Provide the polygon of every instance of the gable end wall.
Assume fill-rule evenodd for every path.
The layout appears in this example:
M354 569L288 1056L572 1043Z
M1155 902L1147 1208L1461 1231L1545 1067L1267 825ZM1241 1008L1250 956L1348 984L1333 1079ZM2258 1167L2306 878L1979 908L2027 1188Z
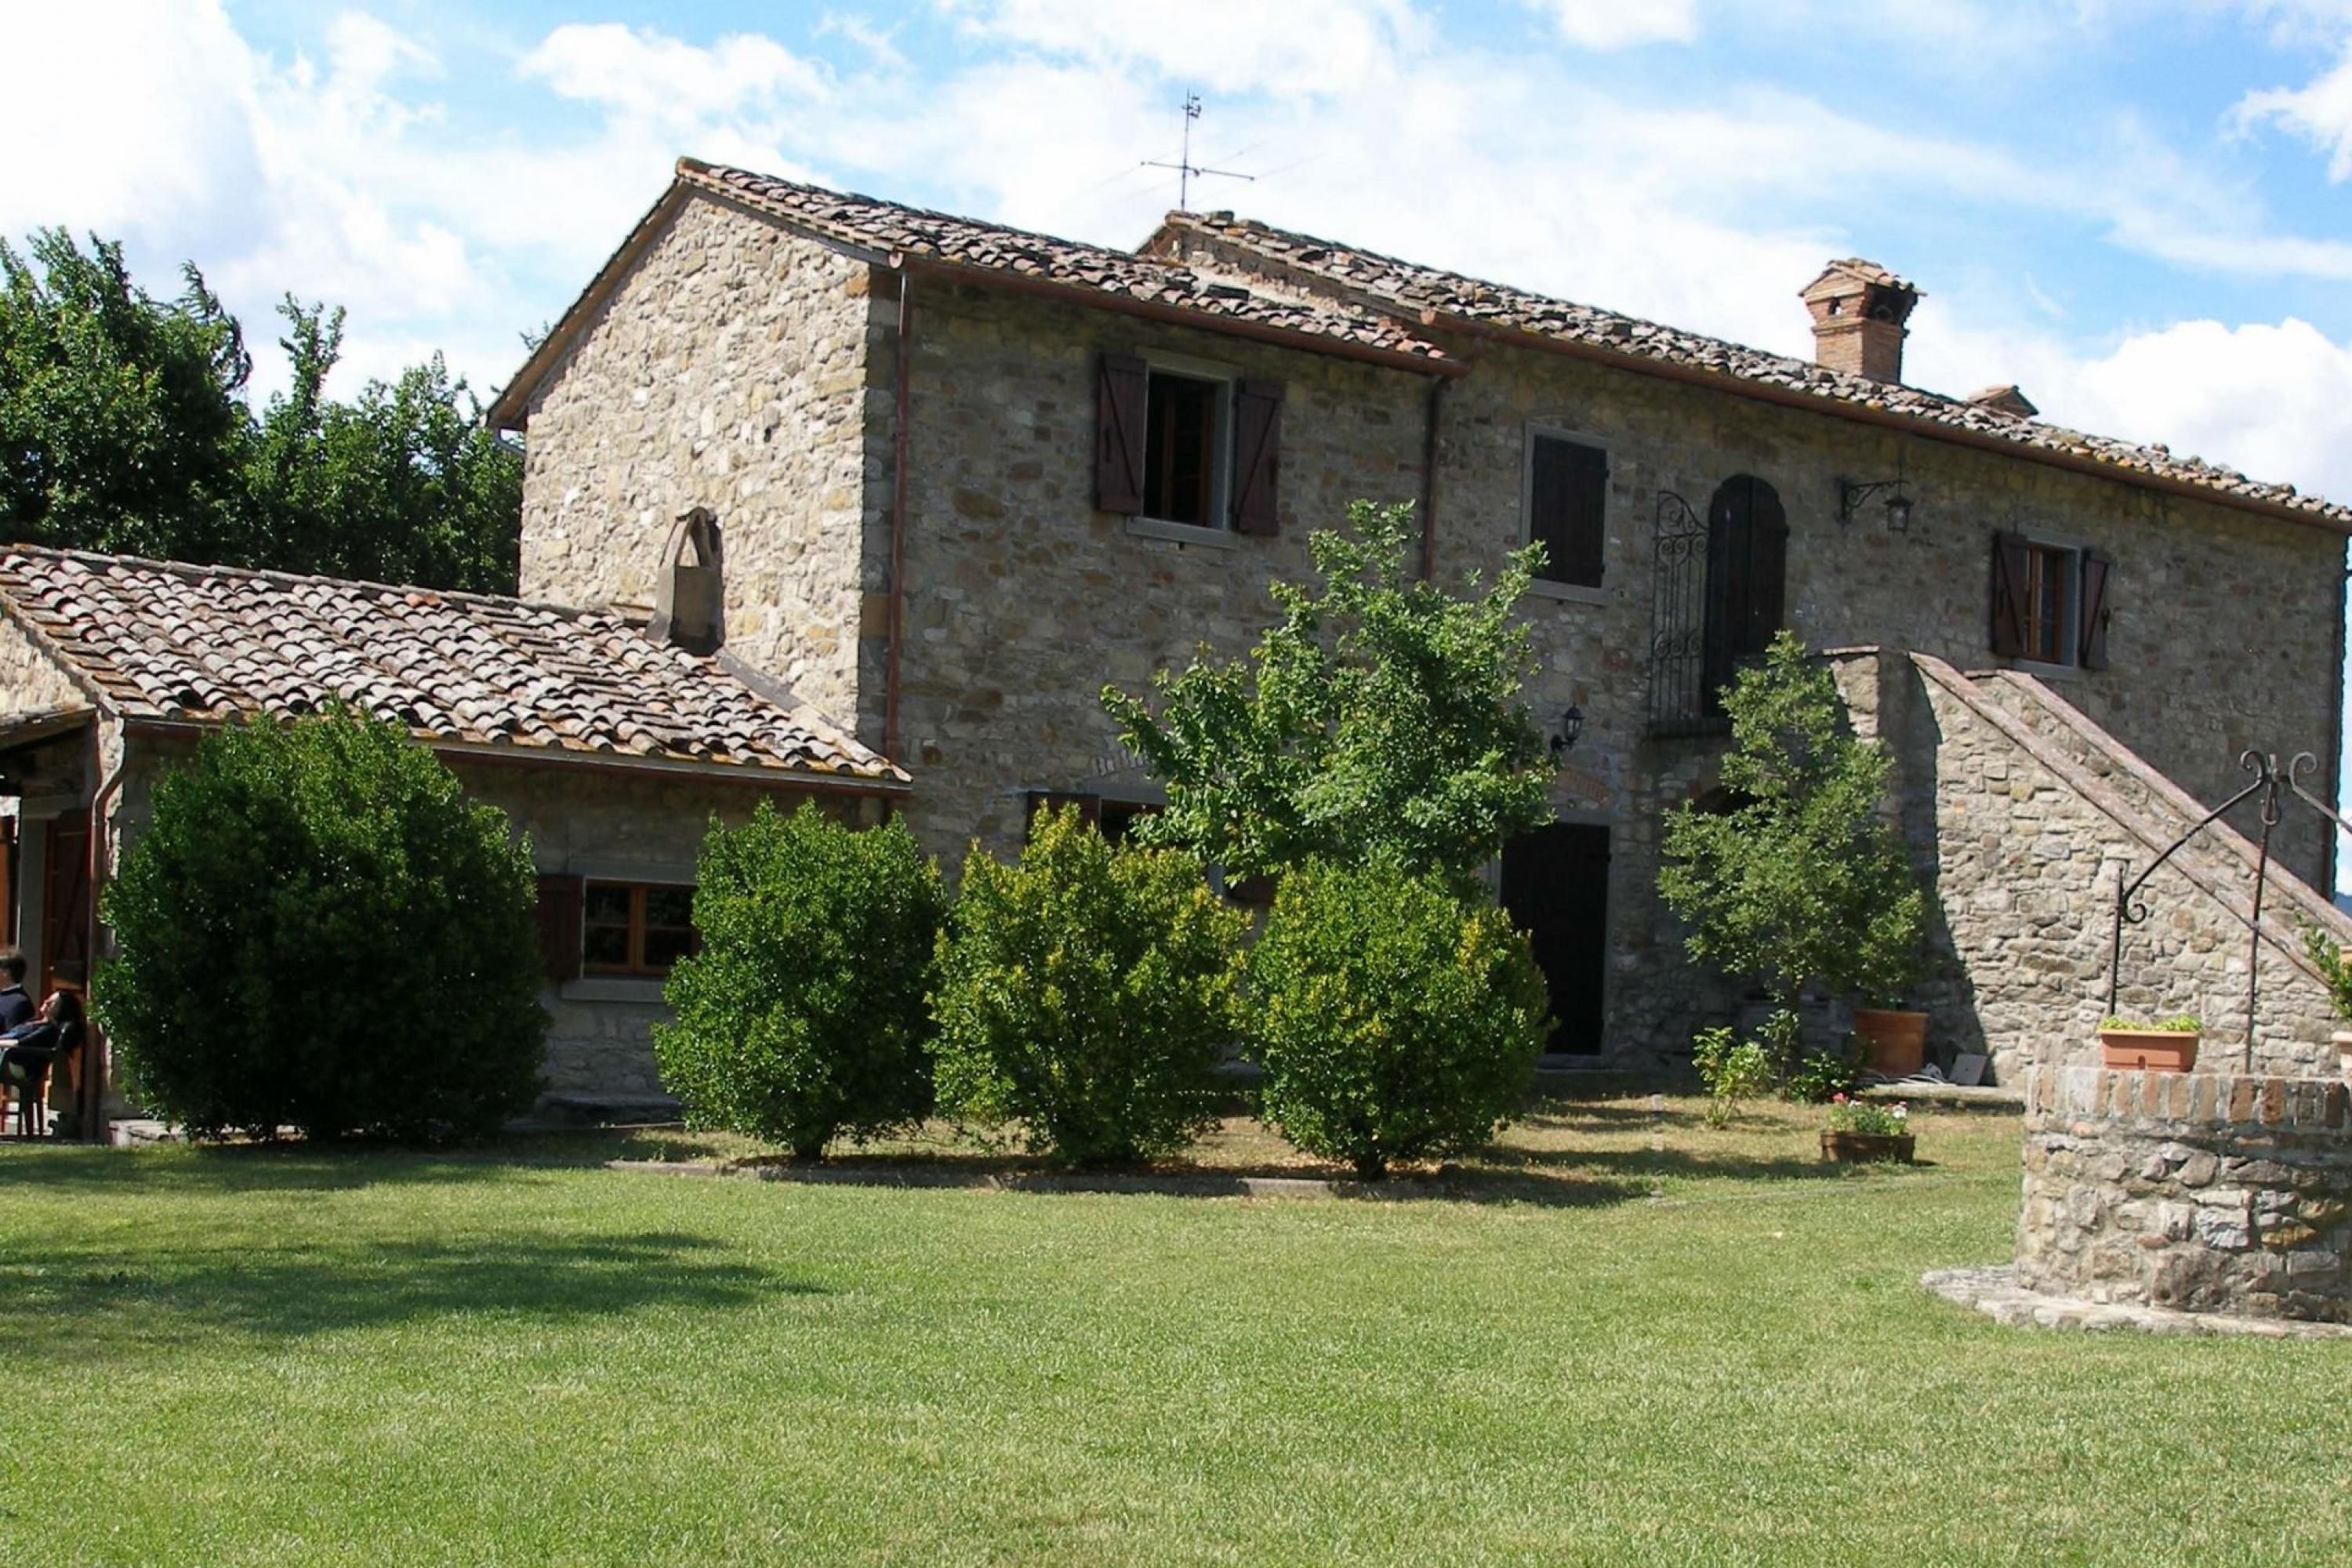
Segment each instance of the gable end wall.
M870 268L709 196L691 195L589 322L565 359L532 395L527 430L521 575L523 596L572 604L651 605L668 534L677 514L699 503L718 513L725 537L727 647L740 658L787 683L796 699L845 729L856 729L861 560L866 519L866 443Z

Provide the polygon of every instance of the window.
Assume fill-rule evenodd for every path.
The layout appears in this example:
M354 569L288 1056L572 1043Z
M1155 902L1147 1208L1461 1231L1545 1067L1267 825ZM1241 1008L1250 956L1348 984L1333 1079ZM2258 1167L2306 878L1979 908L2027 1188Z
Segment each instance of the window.
M1556 433L1530 431L1528 438L1524 500L1528 539L1546 545L1547 561L1538 579L1556 584L1597 588L1602 582L1608 465L1605 448Z
M1995 535L1992 562L1990 643L1993 654L2053 667L2105 668L2109 612L2106 589L2113 564L2099 552L2003 532Z
M1278 531L1277 499L1282 390L1278 384L1236 377L1217 367L1162 356L1146 357L1106 353L1098 362L1096 497L1098 508L1151 523L1265 535Z
M1143 515L1160 521L1212 527L1223 526L1223 511L1219 502L1224 477L1220 458L1229 383L1156 369L1149 374L1147 402L1148 428Z
M698 943L692 922L693 889L688 886L591 881L584 885L582 922L583 969L591 974L665 977L677 960L696 951Z
M1738 475L1718 486L1709 504L1702 652L1702 689L1707 718L1719 720L1724 712L1719 696L1743 666L1765 654L1784 619L1787 554L1790 533L1785 510L1772 485L1752 475Z

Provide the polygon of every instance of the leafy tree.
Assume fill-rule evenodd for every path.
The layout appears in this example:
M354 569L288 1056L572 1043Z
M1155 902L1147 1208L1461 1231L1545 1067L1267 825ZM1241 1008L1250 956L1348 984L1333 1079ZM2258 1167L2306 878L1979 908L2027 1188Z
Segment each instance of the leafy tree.
M1721 766L1722 784L1736 804L1720 813L1687 802L1667 815L1659 885L1664 900L1692 928L1686 945L1692 957L1727 973L1752 976L1787 1010L1809 984L1871 998L1892 998L1918 973L1924 898L1895 831L1880 815L1891 759L1851 732L1832 672L1790 633L1777 636L1761 667L1743 671L1724 696L1735 739Z
M1110 846L1075 809L1040 812L1017 865L1004 866L976 849L967 862L950 931L941 937L934 1011L938 1026L936 1083L941 1110L985 1126L1019 1122L1030 1146L1077 1164L1124 1163L1175 1151L1213 1121L1215 1092L1211 1074L1231 1037L1233 992L1245 917L1210 893L1199 860L1181 851Z
M177 300L157 301L132 284L119 244L96 239L87 253L61 229L34 234L24 256L0 242L0 524L11 537L53 545L496 592L512 592L518 569L521 460L488 428L465 382L451 378L439 356L338 403L323 388L341 352L343 313L284 301L292 382L257 419L242 394L251 367L241 329L190 263Z
M1381 1178L1392 1163L1467 1152L1487 1142L1524 1100L1537 1056L1550 1028L1543 981L1525 940L1490 903L1463 900L1437 873L1410 874L1387 858L1359 866L1313 862L1285 878L1264 933L1249 955L1251 1052L1264 1070L1261 1105L1265 1120L1305 1152L1349 1161L1362 1179Z
M900 819L863 831L832 821L809 802L787 817L763 801L750 822L734 830L714 824L701 851L694 907L700 950L676 965L665 989L677 1020L653 1031L664 1081L681 1096L694 1121L782 1142L803 1158L815 1158L841 1131L862 1139L917 1121L931 1105L928 986L945 907L938 872Z
M290 328L283 342L294 373L289 389L273 397L257 425L247 476L260 530L255 558L282 570L489 592L512 592L519 572L521 465L515 453L489 430L462 380L452 381L439 353L390 383L371 382L348 404L325 397L322 384L340 356L344 312L303 306L289 296L279 307Z
M1245 661L1194 664L1155 683L1159 712L1133 695L1107 688L1103 699L1128 742L1167 789L1168 809L1138 826L1146 841L1181 847L1238 877L1275 872L1313 858L1356 865L1384 855L1409 872L1433 871L1465 889L1510 837L1550 820L1544 746L1519 692L1533 663L1528 635L1513 611L1541 556L1539 545L1514 553L1483 596L1462 598L1411 574L1412 508L1353 503L1347 531L1318 531L1309 541L1321 590L1278 583L1271 591L1283 615Z
M497 809L469 803L448 768L392 724L335 712L281 726L264 719L207 733L190 763L168 771L154 786L150 822L127 851L104 903L118 951L98 972L92 995L135 1096L204 1137L238 1127L265 1137L289 1124L320 1139L356 1132L412 1139L488 1131L534 1098L544 1032L531 856Z
M251 369L239 328L191 263L183 269L184 290L176 300L157 301L132 284L119 243L95 240L87 253L62 228L35 232L24 255L0 240L0 519L12 539L120 552L205 559L236 558L247 545L251 513L240 472L250 416L238 395Z

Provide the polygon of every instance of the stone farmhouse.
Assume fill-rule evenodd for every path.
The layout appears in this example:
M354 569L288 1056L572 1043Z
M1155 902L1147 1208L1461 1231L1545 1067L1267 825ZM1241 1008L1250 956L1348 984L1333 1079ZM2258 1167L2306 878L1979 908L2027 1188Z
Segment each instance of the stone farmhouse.
M90 949L87 889L137 820L151 773L201 724L341 699L398 718L530 831L544 872L552 1088L587 1094L652 1088L647 1035L705 822L765 794L817 794L867 817L896 809L952 869L971 843L1010 853L1041 800L1077 799L1113 833L1157 799L1098 701L1195 654L1241 654L1272 618L1268 584L1308 573L1307 537L1360 498L1415 503L1423 573L1454 581L1539 538L1550 563L1523 604L1540 664L1530 700L1557 744L1557 824L1510 847L1495 874L1553 984L1560 1058L1632 1068L1685 1058L1692 1029L1738 1007L1738 989L1695 970L1654 891L1662 812L1714 795L1726 731L1716 690L1784 626L1832 660L1857 726L1891 748L1896 816L1932 894L1936 973L1917 988L1937 1056L1986 1054L1998 1079L2085 1051L2106 1005L2116 889L2244 783L2241 752L2312 753L2329 789L2338 763L2347 509L2171 453L2055 427L2013 386L1954 399L1902 382L1914 285L1859 258L1790 282L1813 320L1817 358L1799 361L1217 214L1173 213L1136 251L1111 250L682 159L666 190L491 408L527 449L520 600L500 600L16 549L0 563L0 773L16 795L16 933L58 975ZM2120 946L2119 1006L2208 1018L2210 1053L2262 1072L2318 1072L2331 1020L2298 941L2305 922L2352 935L2328 902L2334 837L2300 810L2280 821L2258 910L2255 847L2227 821L2166 860ZM2253 955L2264 975L2250 1038L2245 966Z
M491 417L527 441L523 591L561 603L645 605L665 580L672 518L704 507L724 528L727 647L912 775L909 822L952 865L972 841L1008 853L1039 800L1077 796L1113 828L1155 798L1100 710L1103 682L1136 689L1201 647L1238 654L1270 618L1268 581L1307 572L1306 536L1360 496L1418 505L1424 571L1454 579L1538 537L1551 563L1524 606L1541 659L1532 700L1548 723L1582 718L1557 774L1558 826L1512 847L1496 872L1554 984L1560 1053L1631 1065L1676 1057L1696 1023L1738 1001L1684 963L1679 928L1654 898L1660 813L1710 792L1725 729L1713 692L1782 626L1834 657L1857 721L1895 753L1900 818L1935 896L1937 973L1919 989L1939 1053L1983 1051L1999 1075L2087 1047L2105 997L2115 887L2242 784L2241 752L2308 752L2335 779L2347 509L2193 459L2047 425L2015 386L1956 400L1903 384L1902 356L1916 288L1868 261L1835 260L1801 287L1819 354L1801 362L1216 214L1175 213L1134 253L1108 249L685 160L674 181L497 402ZM2126 932L2120 1005L2199 1013L2242 1049L2254 849L2225 824L2168 861L2145 894L2160 917ZM2275 1068L2316 1068L2329 1023L2295 937L2301 922L2331 923L2332 835L2305 811L2279 824L2263 924L2263 994L2252 1054Z

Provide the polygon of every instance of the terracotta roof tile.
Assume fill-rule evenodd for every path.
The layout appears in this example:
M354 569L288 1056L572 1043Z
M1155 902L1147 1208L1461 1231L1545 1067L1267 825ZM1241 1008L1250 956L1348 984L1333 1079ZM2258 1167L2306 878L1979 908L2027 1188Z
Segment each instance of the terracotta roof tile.
M1082 243L682 158L677 174L686 184L720 194L836 242L887 255L932 258L993 271L1069 285L1237 321L1433 360L1445 358L1444 350L1412 334L1386 313L1340 301L1260 292L1236 278L1204 275L1187 266L1131 252Z
M2186 483L2233 499L2277 506L2340 527L2352 527L2352 510L2284 484L2267 483L2193 457L2176 457L2165 445L2143 445L2083 433L1961 399L1831 370L1815 363L1360 249L1219 213L1203 216L1171 211L1153 247L1183 250L1199 244L1214 258L1222 249L1375 307L1423 313L1597 346L1635 357L1700 369L1821 398L1824 403L1877 409L2054 454L2095 460L2126 471ZM1910 285L1870 263L1850 259L1832 268L1864 268L1902 288Z
M507 598L19 546L0 547L0 601L37 630L125 716L212 722L254 713L293 717L337 701L404 725L424 740L517 745L899 783L907 776L887 761L811 716L770 700L719 662L653 642L615 612L554 607Z

